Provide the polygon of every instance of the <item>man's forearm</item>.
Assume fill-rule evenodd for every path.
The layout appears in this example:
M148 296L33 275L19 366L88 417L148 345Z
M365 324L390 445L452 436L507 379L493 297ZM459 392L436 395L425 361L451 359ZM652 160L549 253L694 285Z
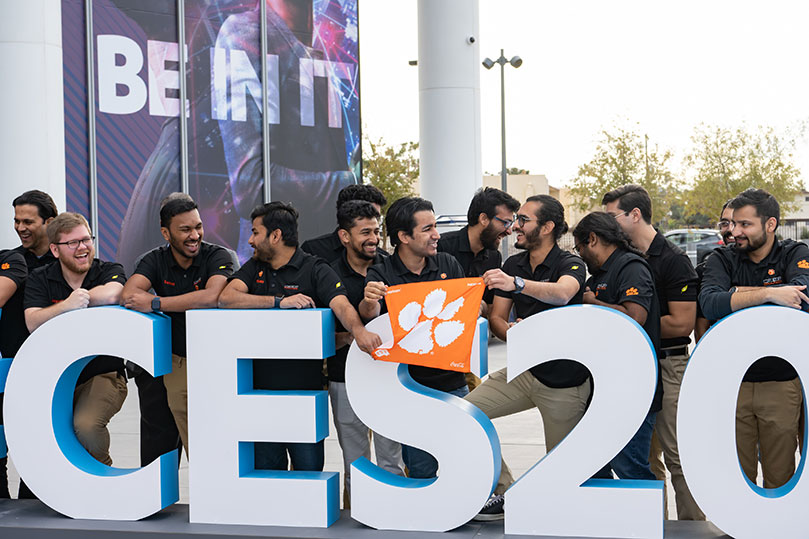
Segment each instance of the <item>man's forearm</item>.
M261 308L270 308L274 306L275 300L274 296L265 296L249 294L249 293L226 289L219 297L218 304L219 308L238 309Z
M26 310L24 314L26 325L29 332L32 332L49 320L69 310L70 309L65 308L64 302L60 302L50 306L34 310Z
M216 308L220 290L210 289L204 289L175 296L169 296L161 297L161 311L168 312L183 312L192 309Z
M489 324L492 332L496 337L505 342L507 338L507 332L509 328L509 321L499 316L491 316L489 320Z
M379 316L381 311L381 306L379 302L370 300L363 299L360 303L358 308L359 314L363 320L370 320L375 318Z
M732 295L730 299L731 311L734 312L749 307L761 305L768 302L768 298L769 290L765 287L744 287L743 290L736 290Z
M542 282L525 280L525 289L520 293L549 304L559 306L566 305L575 294L577 290L574 290L571 295L570 290L564 283L556 282Z
M89 302L89 306L118 305L122 297L123 287L120 283L111 282L106 284L94 287L88 291L90 299Z

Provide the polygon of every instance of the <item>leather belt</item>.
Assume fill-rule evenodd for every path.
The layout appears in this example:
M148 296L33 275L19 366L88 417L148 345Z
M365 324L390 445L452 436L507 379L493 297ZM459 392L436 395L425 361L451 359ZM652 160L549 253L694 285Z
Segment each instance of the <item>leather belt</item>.
M688 356L688 347L686 346L681 347L662 350L664 357L679 356Z

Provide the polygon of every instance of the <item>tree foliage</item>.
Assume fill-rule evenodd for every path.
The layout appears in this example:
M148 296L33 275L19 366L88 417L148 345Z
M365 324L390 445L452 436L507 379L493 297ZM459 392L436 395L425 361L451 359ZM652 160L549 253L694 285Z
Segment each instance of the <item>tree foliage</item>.
M578 209L585 211L599 205L604 194L620 186L632 183L642 185L651 195L653 206L653 222L669 221L670 208L679 196L679 179L668 169L672 154L670 150L659 150L656 146L649 149L648 138L638 132L637 125L630 127L616 126L603 130L597 144L595 154L589 162L580 166L577 175L571 182L571 194Z
M780 202L782 215L796 209L795 198L803 188L799 170L794 162L795 138L789 134L779 135L770 127L759 127L752 132L744 126L734 129L712 126L699 125L692 136L693 147L683 161L689 171L693 186L684 196L684 216L700 214L715 216L726 201L749 187L766 189Z

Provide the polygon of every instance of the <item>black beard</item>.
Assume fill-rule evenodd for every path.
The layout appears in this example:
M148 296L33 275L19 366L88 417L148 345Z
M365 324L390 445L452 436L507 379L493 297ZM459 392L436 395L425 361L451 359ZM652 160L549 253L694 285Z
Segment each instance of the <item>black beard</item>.
M480 234L480 239L481 243L485 249L493 250L497 250L498 246L498 236L501 234L495 230L491 223L487 227L482 230Z

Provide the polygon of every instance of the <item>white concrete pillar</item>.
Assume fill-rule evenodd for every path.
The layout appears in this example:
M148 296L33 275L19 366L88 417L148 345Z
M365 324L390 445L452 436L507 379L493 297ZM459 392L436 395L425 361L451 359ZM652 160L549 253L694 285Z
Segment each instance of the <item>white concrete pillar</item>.
M480 110L479 0L418 0L418 45L420 128L420 187L422 196L433 202L436 214L466 214L473 191L482 185Z
M0 188L0 248L16 247L20 242L13 229L13 211L11 204L14 197L29 189L40 189L49 193L55 201L60 212L65 210L65 162L61 0L0 0L0 71L2 78L0 89Z

